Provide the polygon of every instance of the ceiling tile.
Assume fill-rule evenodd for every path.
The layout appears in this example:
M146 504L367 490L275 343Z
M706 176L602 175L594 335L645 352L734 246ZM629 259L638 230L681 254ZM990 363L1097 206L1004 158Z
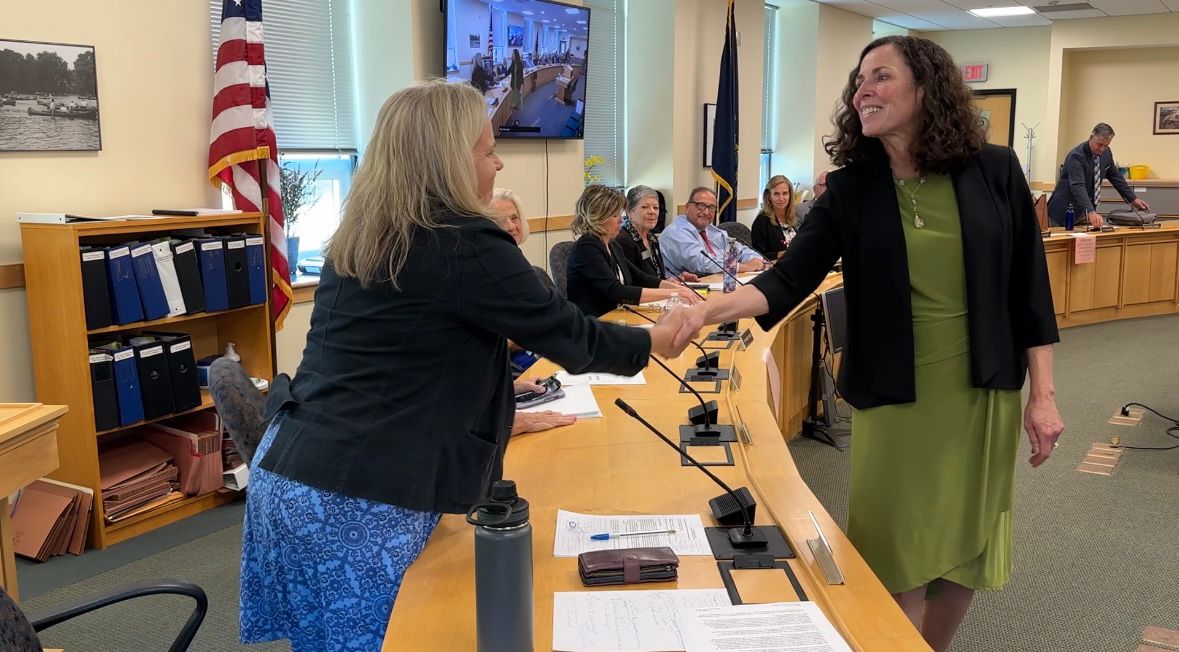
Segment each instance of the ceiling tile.
M1093 7L1100 10L1111 16L1166 13L1169 9L1159 0L1088 0Z
M1108 15L1098 9L1091 9L1087 10L1079 10L1052 12L1042 14L1046 17L1052 20L1077 19L1106 17Z
M873 0L875 3L888 8L895 12L913 15L918 15L926 10L937 11L945 10L953 7L948 7L946 3L941 0Z
M1001 17L993 17L988 19L1004 27L1017 27L1050 26L1052 21L1039 14L1033 14L1031 15Z
M946 3L965 10L984 8L998 5L1001 6L1008 6L1016 4L1015 0L945 0Z
M849 12L871 17L879 17L895 13L872 2L865 0L816 0L817 2L838 8Z
M915 17L953 30L964 29L986 29L1000 27L998 23L972 15L963 10L957 9L948 9L939 11L927 11L915 12Z
M884 22L914 30L925 31L939 31L948 29L944 26L934 23L906 14L890 14L879 18Z
M1164 5L1166 6L1173 12L1179 13L1179 0L1163 0Z

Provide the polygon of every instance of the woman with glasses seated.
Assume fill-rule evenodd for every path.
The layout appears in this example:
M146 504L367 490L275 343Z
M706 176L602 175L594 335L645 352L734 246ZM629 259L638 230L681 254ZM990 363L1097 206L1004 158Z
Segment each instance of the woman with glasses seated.
M626 216L622 224L622 230L614 240L628 260L638 269L661 278L667 278L659 251L658 236L654 231L658 222L660 209L658 193L648 186L640 185L632 188L628 193L626 199ZM697 281L698 277L688 272L682 272L679 277L682 281Z
M567 271L567 298L589 316L599 316L615 309L620 304L635 304L658 301L677 295L685 303L693 304L700 300L698 295L677 283L646 272L630 262L614 240L621 230L621 216L626 203L625 197L617 190L597 184L586 187L578 200L571 228L575 234L580 236L570 254Z

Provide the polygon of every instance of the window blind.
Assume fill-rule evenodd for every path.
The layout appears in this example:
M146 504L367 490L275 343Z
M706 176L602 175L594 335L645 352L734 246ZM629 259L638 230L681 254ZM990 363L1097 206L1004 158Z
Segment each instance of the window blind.
M761 150L773 150L774 116L773 103L776 91L777 70L775 64L778 58L777 47L777 6L765 4L765 15L762 108Z
M601 177L601 183L611 186L626 186L625 115L623 85L625 81L625 46L626 0L585 0L584 5L591 9L587 70L586 104L584 126L584 153L586 157L599 155L606 160L594 168L593 174Z
M263 6L264 42L274 126L280 150L319 150L356 151L357 145L351 52L350 0L282 0L268 2ZM222 0L209 0L212 43L214 61L219 40Z

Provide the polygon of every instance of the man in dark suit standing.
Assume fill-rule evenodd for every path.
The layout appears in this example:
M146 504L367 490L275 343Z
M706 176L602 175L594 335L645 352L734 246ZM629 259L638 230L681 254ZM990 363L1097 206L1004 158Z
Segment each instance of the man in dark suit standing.
M1109 146L1115 134L1111 126L1105 123L1098 123L1087 140L1071 150L1060 167L1058 181L1048 204L1049 216L1053 224L1063 227L1067 208L1071 203L1075 211L1077 224L1088 224L1098 227L1102 225L1103 219L1097 210L1101 190L1100 183L1107 178L1124 200L1140 211L1149 211L1149 205L1137 197L1115 165Z

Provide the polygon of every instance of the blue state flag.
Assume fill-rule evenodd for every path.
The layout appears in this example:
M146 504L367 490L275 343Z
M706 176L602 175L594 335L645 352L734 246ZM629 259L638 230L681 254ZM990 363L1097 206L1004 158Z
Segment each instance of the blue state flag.
M712 175L718 186L718 216L720 222L735 222L737 213L736 206L739 131L738 124L739 105L738 98L738 71L737 46L734 12L734 0L728 0L728 6L724 47L722 53L718 86L712 148Z

